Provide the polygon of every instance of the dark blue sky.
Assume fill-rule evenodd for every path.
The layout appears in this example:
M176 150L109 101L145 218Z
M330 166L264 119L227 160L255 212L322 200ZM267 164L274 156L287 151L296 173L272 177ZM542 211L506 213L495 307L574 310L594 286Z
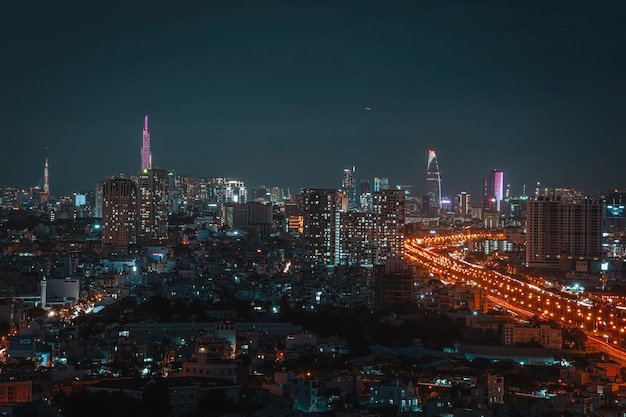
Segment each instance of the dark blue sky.
M608 187L626 188L625 158L626 146L626 2L461 0L351 1L218 1L4 0L0 6L1 59L0 64L0 186L32 186L42 178L45 145L49 147L51 190L56 196L94 187L106 174L121 172L131 175L139 170L143 115L150 115L153 166L197 176L226 176L244 180L249 187L260 185L289 187L293 193L304 187L339 187L343 169L355 165L359 179L388 175L392 184L413 184L415 194L424 195L427 148L436 148L442 173L444 195L453 196L463 189L478 195L484 175L493 168L502 169L514 195L538 181L547 186L580 188L591 194Z

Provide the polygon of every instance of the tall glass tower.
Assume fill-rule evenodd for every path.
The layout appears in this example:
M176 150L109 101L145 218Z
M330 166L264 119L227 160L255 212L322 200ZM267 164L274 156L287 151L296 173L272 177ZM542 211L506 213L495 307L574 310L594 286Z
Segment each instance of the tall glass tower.
M150 135L148 129L148 116L146 115L144 119L143 140L143 145L141 151L141 170L148 169L152 169L152 157L150 147Z
M428 152L427 175L426 179L427 181L427 192L429 208L441 209L441 178L437 160L435 149L429 149Z
M504 190L503 172L495 169L483 178L483 209L493 212L501 212L501 204L504 199L503 188Z
M356 169L354 166L350 169L344 169L344 174L342 184L342 191L345 192L348 199L348 209L353 210L358 207L357 203L356 180Z

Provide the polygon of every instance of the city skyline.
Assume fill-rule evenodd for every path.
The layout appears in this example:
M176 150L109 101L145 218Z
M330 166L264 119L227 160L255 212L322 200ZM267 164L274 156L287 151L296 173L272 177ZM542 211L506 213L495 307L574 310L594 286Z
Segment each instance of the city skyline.
M44 160L49 159L50 194L59 196L83 189L91 189L109 173L137 174L142 117L149 114L153 166L186 175L237 178L249 187L278 185L296 193L301 188L340 188L343 169L355 166L357 180L388 176L391 184L411 184L414 196L426 195L425 166L427 149L436 149L441 172L442 195L452 199L463 190L479 198L483 175L493 169L502 171L513 195L520 195L523 184L531 195L537 181L547 187L574 187L592 195L608 187L626 188L620 162L625 150L623 113L626 109L623 54L625 6L616 1L594 7L582 2L525 3L491 6L487 0L469 5L453 1L390 5L371 1L299 5L283 2L261 5L252 2L212 5L192 1L179 6L157 1L149 6L98 2L54 4L37 0L28 6L15 2L8 5L1 30L8 42L5 78L12 80L4 90L0 134L4 150L0 157L0 185L27 188L42 180Z

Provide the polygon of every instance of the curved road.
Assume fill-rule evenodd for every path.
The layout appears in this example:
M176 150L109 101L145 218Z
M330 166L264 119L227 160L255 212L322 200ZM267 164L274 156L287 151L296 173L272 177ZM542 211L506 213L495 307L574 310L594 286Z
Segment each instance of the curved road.
M622 312L623 307L587 298L580 297L546 286L542 280L520 276L510 276L462 260L459 255L446 247L459 245L468 240L491 239L502 238L502 234L484 233L465 233L443 236L436 236L424 239L405 239L405 259L427 266L431 271L438 274L443 280L477 286L485 290L490 301L523 318L538 316L555 320L565 327L578 327L588 334L588 348L608 354L610 358L626 367L626 350L622 346L626 330L626 318Z

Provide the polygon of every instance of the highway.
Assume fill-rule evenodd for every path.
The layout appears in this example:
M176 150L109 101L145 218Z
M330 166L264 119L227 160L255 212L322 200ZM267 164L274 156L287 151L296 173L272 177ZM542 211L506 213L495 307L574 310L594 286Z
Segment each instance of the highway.
M503 239L502 234L486 233L460 233L451 235L440 235L422 239L405 239L405 259L423 265L446 282L459 283L476 286L485 290L489 301L524 319L536 316L546 320L550 319L560 323L562 327L576 327L584 331L588 336L588 347L608 354L613 359L626 362L626 352L624 348L626 332L626 309L618 299L592 297L587 294L573 294L546 284L542 279L519 275L509 275L464 261L458 248L464 241L484 239Z

